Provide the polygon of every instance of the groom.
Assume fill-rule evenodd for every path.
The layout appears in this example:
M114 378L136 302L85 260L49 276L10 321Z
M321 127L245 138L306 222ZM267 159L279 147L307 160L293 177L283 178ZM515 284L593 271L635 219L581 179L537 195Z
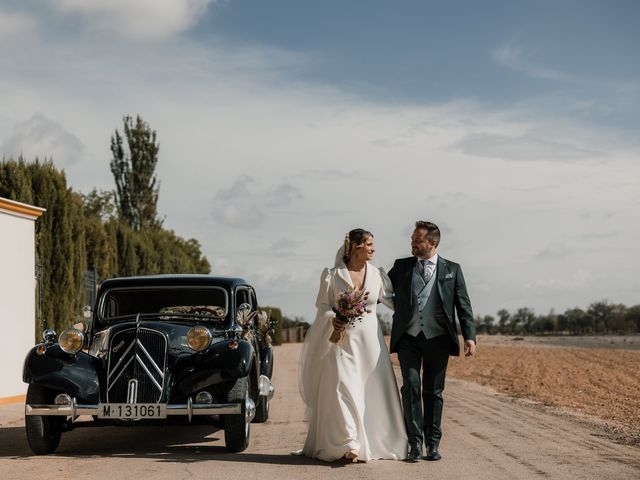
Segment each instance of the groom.
M411 239L412 257L397 259L389 273L394 292L394 309L390 351L397 352L403 378L401 391L405 422L409 441L408 461L417 461L422 455L423 438L427 448L426 460L439 460L441 456L438 449L441 436L441 424L445 378L449 355L461 355L456 329L454 309L457 314L465 342L464 347L465 356L475 354L475 329L471 305L460 265L440 257L437 252L440 239L440 230L433 222L417 221ZM423 370L421 381L420 374L421 366Z

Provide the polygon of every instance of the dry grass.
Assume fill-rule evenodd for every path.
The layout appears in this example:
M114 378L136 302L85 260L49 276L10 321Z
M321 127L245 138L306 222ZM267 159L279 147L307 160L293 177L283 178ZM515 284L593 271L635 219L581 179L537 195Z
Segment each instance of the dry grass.
M504 338L492 341L490 336L480 340L478 354L471 358L451 358L448 375L453 377L476 382L515 396L527 398L549 405L565 407L606 420L611 421L640 432L640 351L600 348L551 348L532 341L505 342Z
M640 348L639 336L626 337L587 337L559 338L488 336L480 336L478 342L478 353L472 357L450 357L447 376L477 383L516 397L529 399L545 405L560 407L604 421L604 428L614 437L623 443L640 445ZM577 348L570 346L577 344L588 344L590 348ZM397 356L392 354L392 362L398 366Z

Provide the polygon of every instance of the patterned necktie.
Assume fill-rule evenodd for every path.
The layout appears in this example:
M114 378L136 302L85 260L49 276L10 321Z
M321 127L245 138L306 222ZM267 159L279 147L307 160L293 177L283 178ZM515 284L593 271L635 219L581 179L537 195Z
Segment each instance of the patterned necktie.
M422 275L425 281L425 283L428 283L432 274L431 270L426 266L428 266L430 262L426 259L421 259L423 260L420 260Z

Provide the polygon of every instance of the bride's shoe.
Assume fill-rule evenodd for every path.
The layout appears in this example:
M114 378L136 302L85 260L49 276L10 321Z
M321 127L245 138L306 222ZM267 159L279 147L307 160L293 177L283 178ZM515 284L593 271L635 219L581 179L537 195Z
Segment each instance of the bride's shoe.
M349 450L344 456L347 460L351 460L353 463L357 463L358 455L359 452L357 450L353 449Z

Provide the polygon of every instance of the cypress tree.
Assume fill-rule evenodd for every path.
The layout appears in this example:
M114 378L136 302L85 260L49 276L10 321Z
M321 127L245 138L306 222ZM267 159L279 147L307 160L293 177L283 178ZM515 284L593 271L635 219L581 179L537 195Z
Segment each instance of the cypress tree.
M31 182L26 171L26 163L21 155L17 161L10 159L8 160L4 158L0 164L0 196L27 204L33 204L33 193L31 187Z
M44 300L43 314L47 326L60 330L75 321L81 310L83 298L78 294L83 291L84 275L87 268L86 259L82 202L79 196L68 189L64 172L58 172L50 161L46 161L42 164L37 161L27 166L32 185L33 196L37 204L48 210L36 223L38 234L37 250L39 262L43 265L45 273L43 294Z
M36 158L35 162L27 164L21 156L17 162L13 160L4 160L0 166L0 196L46 208L46 213L35 222L36 242L36 262L42 265L44 272L42 296L43 302L43 316L46 326L60 330L64 328L74 321L79 313L83 299L77 295L82 290L86 261L84 230L84 223L82 215L82 202L79 196L68 189L64 172L57 171L50 160L46 160L42 163Z

